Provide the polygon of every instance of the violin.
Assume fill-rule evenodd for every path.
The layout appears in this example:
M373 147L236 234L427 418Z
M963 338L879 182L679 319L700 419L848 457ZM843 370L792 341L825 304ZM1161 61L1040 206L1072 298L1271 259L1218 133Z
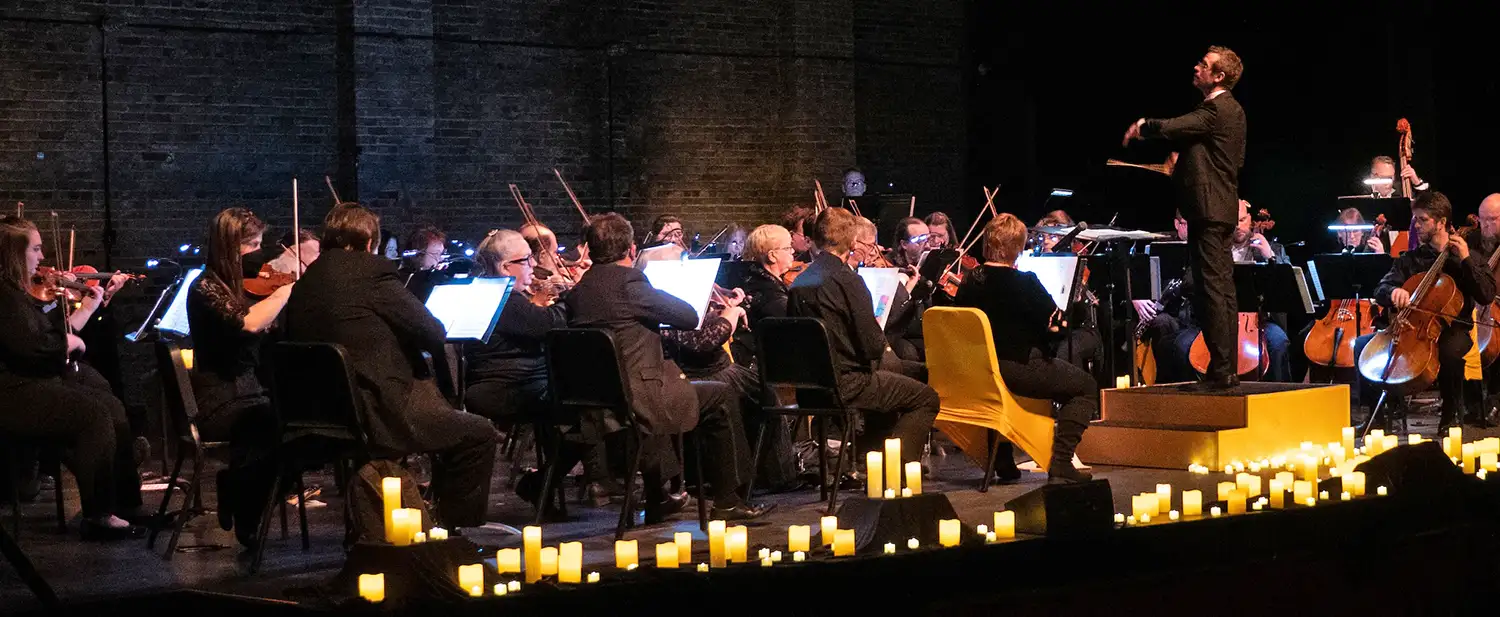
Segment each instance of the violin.
M277 271L268 263L262 267L255 278L247 278L243 280L243 288L246 294L258 297L268 297L282 287L296 282L297 274Z
M784 284L790 287L796 278L808 268L809 264L801 261L793 261L788 270L781 275L781 279Z
M77 302L91 293L91 287L97 287L97 280L91 285L84 281L72 280L62 275L65 273L48 266L39 266L32 278L31 285L28 291L35 298L46 303L61 297L70 302Z
M960 256L957 266L951 271L945 272L940 282L941 290L951 298L955 297L966 273L979 267L979 261L969 254L965 253Z
M1435 382L1439 371L1438 338L1449 322L1459 317L1465 297L1452 278L1442 271L1452 251L1445 248L1426 272L1409 278L1401 287L1410 293L1410 302L1405 308L1395 311L1387 328L1377 332L1358 358L1357 366L1360 374L1385 390L1385 394L1403 396L1424 390Z

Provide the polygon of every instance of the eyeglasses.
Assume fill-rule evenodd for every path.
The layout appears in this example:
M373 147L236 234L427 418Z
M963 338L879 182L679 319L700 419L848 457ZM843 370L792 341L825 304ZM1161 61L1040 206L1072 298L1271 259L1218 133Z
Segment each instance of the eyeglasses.
M906 241L911 244L918 244L925 243L930 239L930 234L920 234L909 237Z
M791 246L785 246L783 247L777 247L772 249L772 252L777 251L790 251L795 252L795 248Z
M527 254L529 255L516 259L503 262L502 266L514 266L529 265L533 263L533 255Z

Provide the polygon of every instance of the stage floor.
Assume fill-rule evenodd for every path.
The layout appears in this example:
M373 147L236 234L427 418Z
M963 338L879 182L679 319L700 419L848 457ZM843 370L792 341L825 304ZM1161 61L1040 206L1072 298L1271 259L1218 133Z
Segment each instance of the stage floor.
M184 589L296 601L296 588L313 586L330 578L342 564L340 502L334 493L332 476L307 475L308 484L323 486L326 506L308 510L312 549L303 553L297 538L295 509L289 509L289 539L281 541L274 521L261 574L247 575L248 557L238 549L231 533L220 531L214 517L196 518L182 540L182 545L224 545L224 549L178 553L170 564L160 558L167 537L159 538L157 550L147 551L144 540L102 544L81 542L77 537L77 496L70 477L66 482L71 531L66 537L56 532L50 491L44 491L35 503L25 505L20 545L65 603ZM990 522L992 513L1011 499L1045 484L1045 474L1027 473L1018 484L993 486L986 494L976 491L981 473L971 462L957 455L934 457L925 490L946 492L966 527ZM544 525L546 545L582 540L585 547L585 571L598 570L607 578L613 569L613 530L618 511L617 506L592 510L570 502L571 521ZM1131 495L1153 491L1158 483L1171 483L1176 490L1196 488L1212 494L1221 475L1198 475L1179 470L1096 467L1093 473L1111 483L1116 511L1129 513ZM786 494L759 496L758 500L778 505L776 511L750 528L749 544L784 545L788 524L818 525L822 504L814 490ZM531 521L531 508L512 493L503 473L497 473L492 495L491 520L519 527ZM706 549L691 508L672 523L632 530L626 537L640 539L644 557L650 545L671 540L676 531L694 531L699 551ZM34 600L7 564L0 563L0 613L34 607ZM520 538L497 530L466 530L466 535L478 544L505 547L520 546ZM1414 416L1410 428L1429 437L1436 433L1436 416ZM1500 434L1500 430L1479 431L1466 427L1465 440ZM205 504L215 503L211 474L207 475ZM146 493L147 503L159 504L160 490ZM10 528L9 508L4 508L3 523Z

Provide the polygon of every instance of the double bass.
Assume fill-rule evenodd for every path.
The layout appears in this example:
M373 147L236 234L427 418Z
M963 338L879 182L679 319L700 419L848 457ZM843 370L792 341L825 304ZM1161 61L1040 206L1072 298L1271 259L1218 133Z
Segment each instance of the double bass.
M1410 277L1402 286L1411 296L1409 304L1392 315L1389 327L1376 333L1358 359L1358 368L1361 375L1383 389L1382 399L1386 394L1402 396L1421 391L1435 383L1439 372L1439 357L1438 340L1445 327L1454 319L1459 318L1464 302L1464 296L1454 280L1442 271L1451 252L1446 246L1425 273Z

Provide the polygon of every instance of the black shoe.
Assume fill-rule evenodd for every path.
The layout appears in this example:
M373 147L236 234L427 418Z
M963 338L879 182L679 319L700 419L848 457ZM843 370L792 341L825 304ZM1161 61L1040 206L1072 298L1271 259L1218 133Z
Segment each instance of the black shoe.
M1466 415L1463 421L1464 424L1477 428L1485 429L1495 427L1496 425L1483 416L1476 414Z
M1007 468L997 465L992 480L992 484L998 484L1002 485L1013 484L1019 482L1023 476L1023 472L1013 464Z
M136 538L142 536L144 530L140 527L133 525L128 525L121 527L108 526L88 519L84 519L79 523L82 540L93 542L111 542Z
M684 511L690 500L687 492L669 494L664 500L654 504L648 504L644 510L644 521L648 526L666 521L669 517Z
M216 476L217 506L217 517L220 528L225 531L229 531L234 528L233 515L236 505L232 499L234 492L232 488L232 473L227 469L219 471Z
M535 505L540 499L544 477L542 471L533 468L529 468L524 470L515 483L514 493L528 503Z
M1200 393L1213 392L1219 392L1233 389L1238 387L1240 383L1238 376L1230 376L1226 378L1213 378L1198 382L1183 385L1179 387L1179 391Z
M1049 470L1048 479L1048 484L1071 484L1088 482L1093 479L1092 475L1087 472L1079 470L1073 467L1070 460L1066 465L1060 466L1055 466Z
M775 510L776 504L763 505L757 504L742 503L728 508L720 508L716 506L710 510L710 520L739 521L752 520L763 516Z

